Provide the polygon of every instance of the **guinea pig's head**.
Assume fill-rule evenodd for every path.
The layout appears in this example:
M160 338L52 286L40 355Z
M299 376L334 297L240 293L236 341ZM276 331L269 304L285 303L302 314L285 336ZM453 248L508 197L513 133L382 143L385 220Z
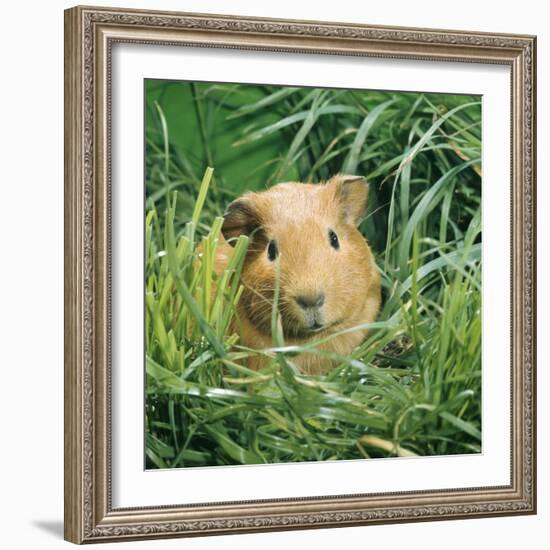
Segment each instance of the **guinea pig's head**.
M276 278L279 272L280 289L279 306L285 336L302 339L326 332L333 332L350 325L355 313L362 308L374 273L369 246L357 228L365 213L369 186L361 176L336 175L324 184L282 183L262 192L245 194L230 204L226 212L222 232L231 245L239 235L246 234L250 240L241 278L244 288L241 304L250 322L262 333L269 334L271 329L271 315Z

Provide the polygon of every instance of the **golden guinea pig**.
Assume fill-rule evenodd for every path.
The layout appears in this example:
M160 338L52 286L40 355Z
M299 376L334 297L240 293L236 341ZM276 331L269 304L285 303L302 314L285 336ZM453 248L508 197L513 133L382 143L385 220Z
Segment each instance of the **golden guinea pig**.
M256 349L272 347L271 317L277 270L279 274L279 308L286 345L302 345L351 328L373 322L378 315L381 299L380 277L369 245L357 227L365 215L369 184L360 176L336 175L323 184L281 183L265 191L246 193L228 205L222 229L224 240L217 249L216 272L221 273L229 260L236 238L245 233L250 239L241 277L244 290L238 305L237 327L242 345ZM318 345L320 351L347 356L365 339L368 330L360 329L335 336ZM331 359L316 353L303 353L292 359L299 369L307 374L324 374L335 364ZM255 356L248 361L251 368L260 368L264 361L261 356Z

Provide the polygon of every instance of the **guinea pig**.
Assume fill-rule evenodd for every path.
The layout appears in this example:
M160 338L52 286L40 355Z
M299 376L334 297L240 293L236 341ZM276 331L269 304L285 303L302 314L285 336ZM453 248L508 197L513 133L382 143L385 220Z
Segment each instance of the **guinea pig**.
M299 345L312 342L356 326L373 322L378 314L381 300L380 277L369 245L357 228L365 213L369 186L363 177L337 174L325 183L307 184L294 182L281 183L261 192L249 192L234 200L226 209L222 231L226 243L221 243L216 260L216 271L222 270L230 256L228 249L241 234L249 235L250 240L241 276L243 292L237 308L239 320L237 324L241 342L245 346L255 349L272 348L271 319L278 261L280 287L279 310L286 345ZM332 337L316 348L322 351L346 356L366 338L367 330L363 328ZM303 373L323 374L336 364L334 360L315 353L304 352L291 359ZM249 367L257 369L265 363L259 354L249 360Z

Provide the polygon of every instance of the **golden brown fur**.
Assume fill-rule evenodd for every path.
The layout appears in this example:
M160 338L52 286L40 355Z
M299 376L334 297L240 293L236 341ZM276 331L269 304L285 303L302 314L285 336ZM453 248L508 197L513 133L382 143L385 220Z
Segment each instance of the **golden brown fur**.
M279 305L286 345L298 345L314 341L355 326L373 322L377 316L380 304L380 278L369 246L356 227L365 212L368 190L366 182L361 177L337 175L324 184L281 183L263 192L245 194L230 205L225 216L223 234L230 244L239 234L248 234L251 238L241 278L244 289L238 308L242 344L255 349L272 347L271 318L276 262L270 259L267 246L274 240L280 268L280 296ZM363 329L334 337L317 349L347 355L364 340L368 330ZM333 366L331 360L314 353L304 353L292 359L302 371L309 373L324 373ZM231 245L224 241L218 248L216 270L221 273L231 254ZM262 358L257 357L249 364L254 369L262 366Z

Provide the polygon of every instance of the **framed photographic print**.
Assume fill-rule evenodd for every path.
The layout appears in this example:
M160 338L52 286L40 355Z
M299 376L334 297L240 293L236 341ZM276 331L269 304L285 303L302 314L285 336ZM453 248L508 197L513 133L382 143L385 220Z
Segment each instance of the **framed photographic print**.
M536 513L535 416L535 37L103 8L76 7L65 11L65 538L77 543Z

